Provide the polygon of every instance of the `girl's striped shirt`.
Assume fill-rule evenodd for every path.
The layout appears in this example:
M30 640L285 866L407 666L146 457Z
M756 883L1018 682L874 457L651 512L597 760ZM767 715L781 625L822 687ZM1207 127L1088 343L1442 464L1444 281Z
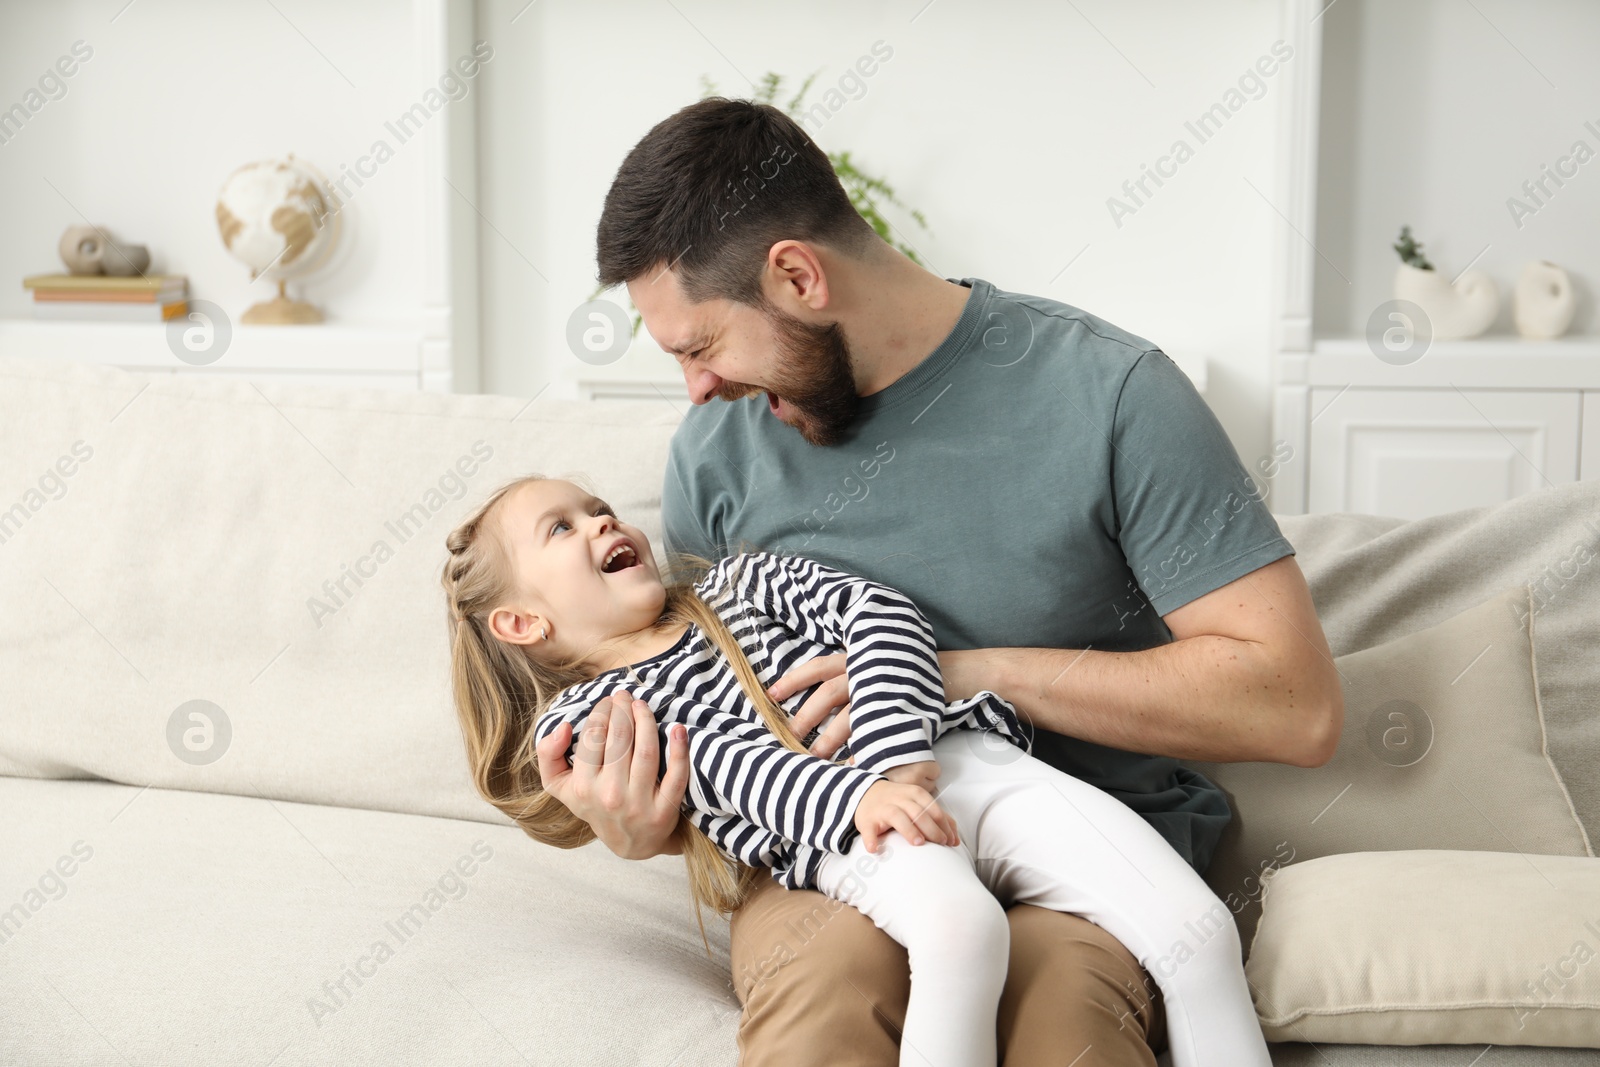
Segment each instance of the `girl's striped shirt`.
M931 626L910 599L896 590L801 557L749 552L721 559L694 588L727 625L765 687L812 657L845 652L852 736L834 761L784 748L743 693L731 668L700 628L691 624L673 648L642 662L612 670L562 691L539 719L534 730L540 740L565 721L575 727L567 758L574 758L579 725L599 701L624 687L653 709L660 737L659 775L664 773L668 725L682 722L687 728L691 773L682 810L728 855L750 865L771 868L774 879L789 888L810 888L824 852L845 853L857 832L852 818L863 795L889 768L932 758L931 744L953 727L989 730L1027 752L1031 744L1012 705L990 691L947 704ZM782 703L791 715L809 694L802 691Z

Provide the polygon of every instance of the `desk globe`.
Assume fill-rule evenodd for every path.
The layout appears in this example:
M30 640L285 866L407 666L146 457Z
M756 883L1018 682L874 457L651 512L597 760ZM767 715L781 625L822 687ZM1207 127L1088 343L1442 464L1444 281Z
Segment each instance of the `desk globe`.
M278 292L275 298L251 306L240 318L242 323L275 325L312 324L324 321L323 313L315 306L289 298L286 287L287 280L312 272L326 262L337 241L339 229L338 215L325 179L314 167L290 154L286 159L257 161L240 166L222 183L215 209L220 234L228 252L251 268L252 276L278 282Z

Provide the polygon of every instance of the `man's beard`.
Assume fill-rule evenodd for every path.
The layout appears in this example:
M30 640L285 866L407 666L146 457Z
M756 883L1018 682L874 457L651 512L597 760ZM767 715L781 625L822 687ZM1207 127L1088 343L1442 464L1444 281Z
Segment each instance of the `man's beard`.
M775 333L777 348L771 392L795 412L794 428L814 447L838 444L856 418L860 402L851 368L848 345L840 324L811 325L773 306L763 310ZM740 383L724 382L716 394L721 399L733 401L763 390Z

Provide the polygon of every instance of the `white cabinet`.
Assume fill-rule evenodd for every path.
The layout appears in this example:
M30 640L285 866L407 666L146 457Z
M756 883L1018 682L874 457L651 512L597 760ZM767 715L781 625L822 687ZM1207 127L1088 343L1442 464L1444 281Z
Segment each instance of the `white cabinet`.
M1548 486L1600 478L1600 344L1591 338L1568 338L1542 343L1500 338L1436 343L1412 365L1396 366L1380 361L1362 340L1316 340L1310 353L1282 353L1275 406L1275 433L1291 450L1272 486L1272 510L1284 514L1349 511L1411 519L1492 504Z
M1578 479L1583 394L1575 391L1392 389L1314 387L1310 390L1309 511L1315 512L1351 511L1409 519L1500 502L1546 485L1567 483Z

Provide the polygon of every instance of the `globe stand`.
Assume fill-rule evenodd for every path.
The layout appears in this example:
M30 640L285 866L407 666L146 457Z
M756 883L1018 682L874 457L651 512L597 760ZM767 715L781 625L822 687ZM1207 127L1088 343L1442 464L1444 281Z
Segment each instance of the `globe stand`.
M253 305L241 315L240 323L255 325L280 325L316 324L324 322L324 315L319 309L309 304L293 300L287 297L285 281L280 279L278 283L278 295L273 299Z

